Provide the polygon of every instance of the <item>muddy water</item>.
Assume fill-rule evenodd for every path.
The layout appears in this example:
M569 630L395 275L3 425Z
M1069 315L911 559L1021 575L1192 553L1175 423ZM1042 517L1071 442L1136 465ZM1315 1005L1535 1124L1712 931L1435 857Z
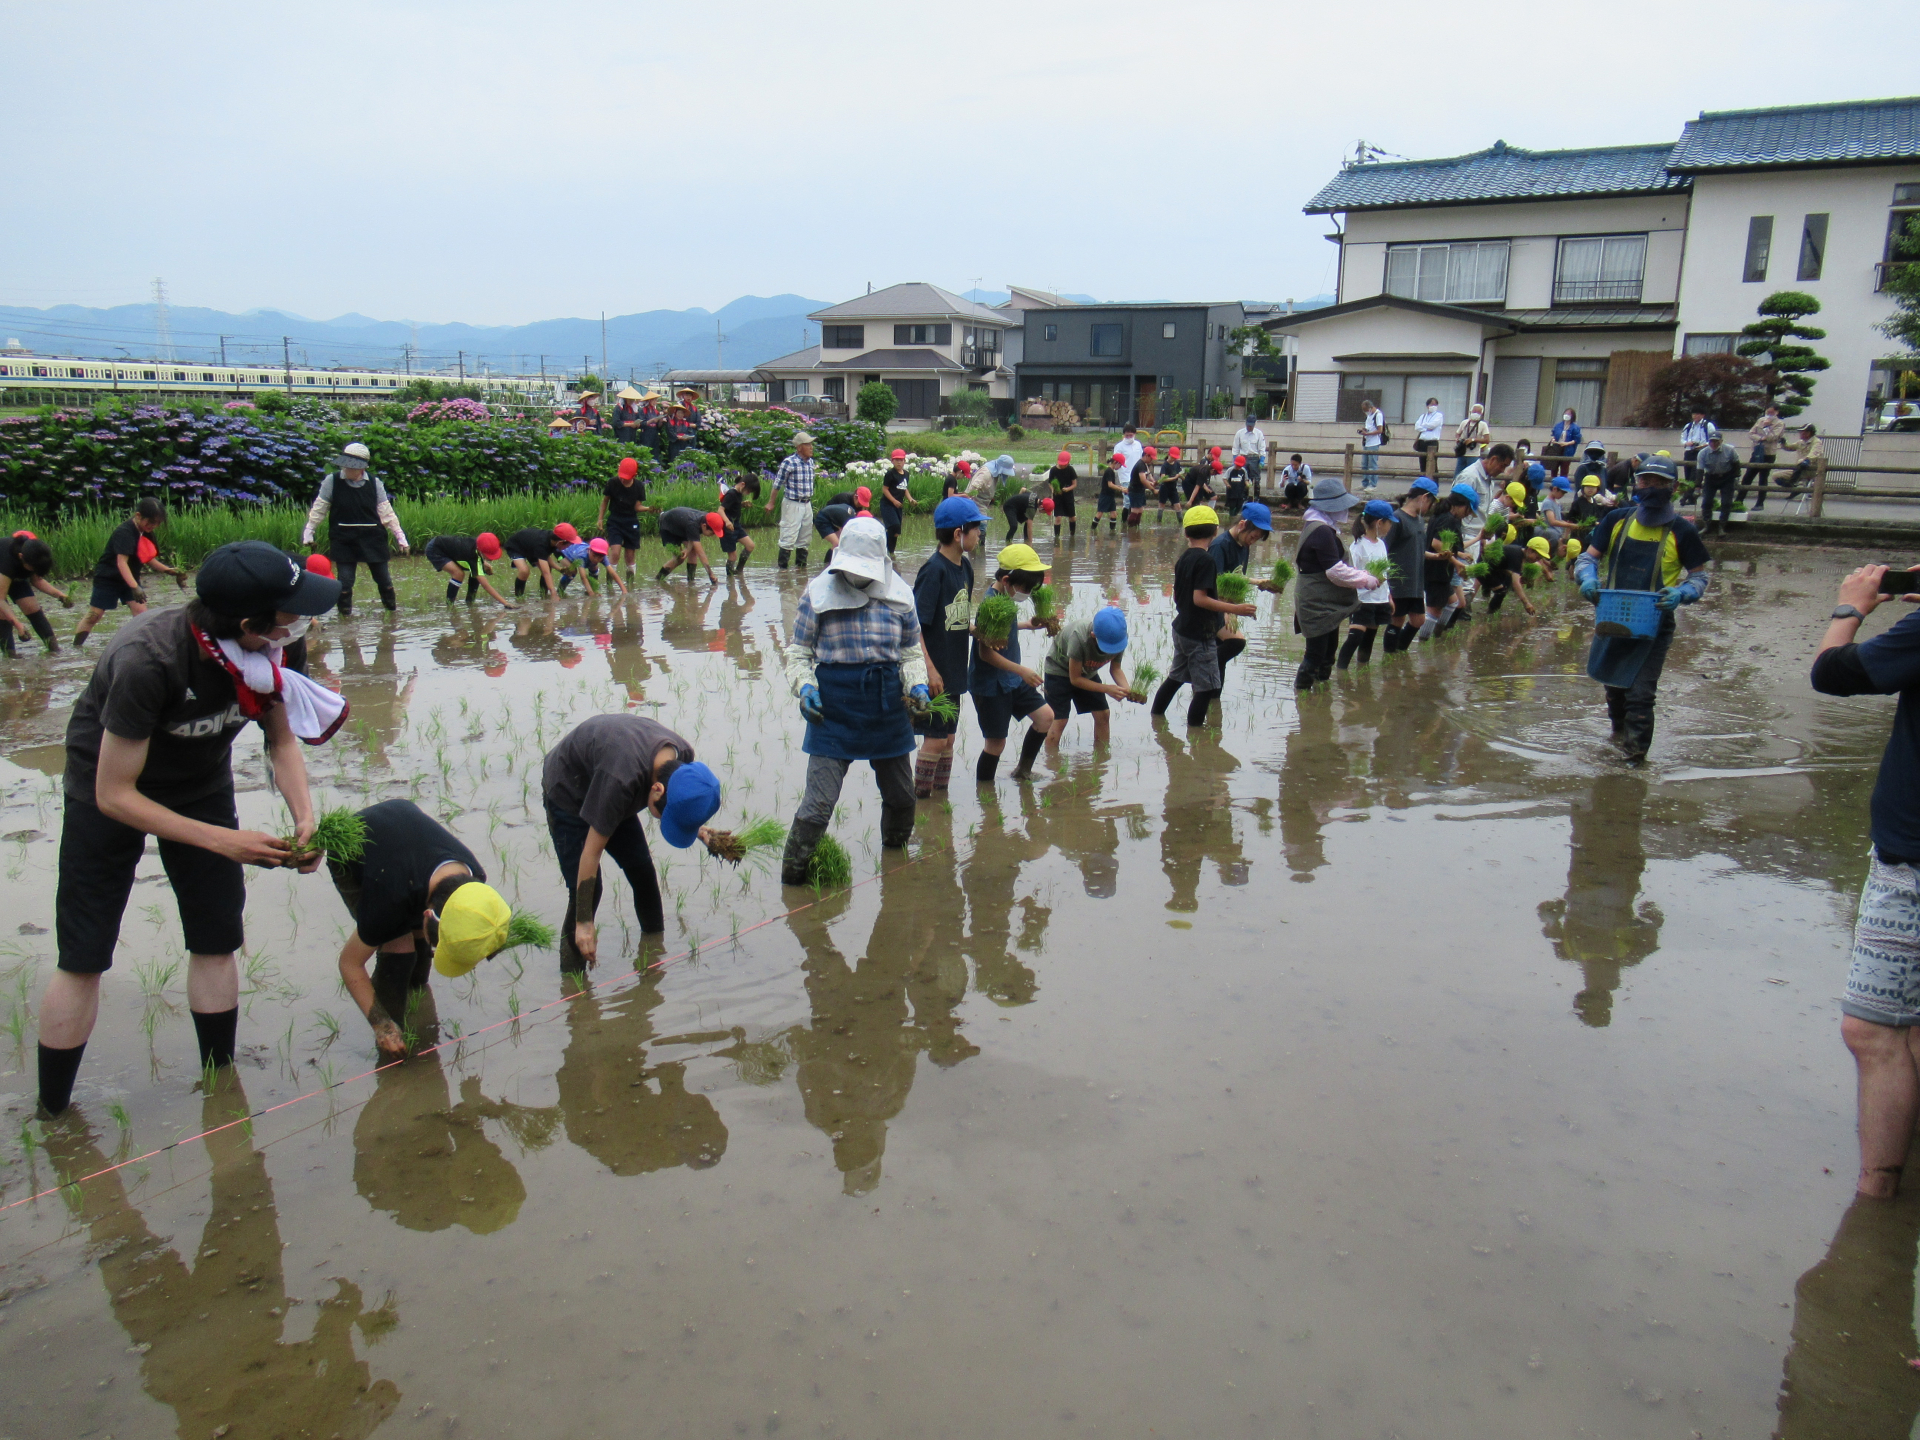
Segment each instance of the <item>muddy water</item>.
M59 738L85 659L19 660L0 671L4 993L0 1183L0 1215L0 1432L14 1436L488 1434L1503 1436L1904 1435L1920 1412L1913 1286L1920 1205L1851 1209L1853 1093L1836 1013L1886 701L1819 701L1803 677L1846 555L1729 550L1711 602L1687 614L1669 666L1652 764L1631 774L1605 759L1598 695L1582 676L1588 612L1559 588L1537 623L1516 612L1295 703L1291 626L1264 614L1227 682L1225 725L1200 734L1127 707L1099 758L1084 719L1038 783L923 804L909 864L881 855L873 783L854 772L837 823L861 883L822 899L687 852L665 852L670 934L644 954L622 881L590 990L569 996L552 955L500 956L412 1017L438 1051L370 1077L372 1043L334 977L346 916L323 876L251 878L244 1061L208 1095L198 1085L171 895L148 857L69 1124L30 1121L32 1010L50 964ZM510 615L445 606L417 567L404 575L402 615L329 623L315 662L354 702L354 726L314 760L327 803L406 795L449 820L511 897L559 919L562 891L539 816L538 758L571 719L628 705L682 729L727 782L725 818L792 813L803 759L776 658L798 591L764 567L733 587L649 586L631 603L575 599ZM1172 533L1073 551L1074 605L1122 594L1144 657L1166 664ZM280 824L252 738L237 749L243 824ZM955 776L970 775L978 738L969 717Z

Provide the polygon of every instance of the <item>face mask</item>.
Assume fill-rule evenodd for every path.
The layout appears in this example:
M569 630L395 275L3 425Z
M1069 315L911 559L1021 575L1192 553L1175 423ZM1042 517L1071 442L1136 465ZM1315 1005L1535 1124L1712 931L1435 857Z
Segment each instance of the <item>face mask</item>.
M1670 506L1672 495L1671 487L1649 487L1639 490L1636 497L1642 506L1657 512Z
M1573 416L1571 412L1563 413L1563 421L1569 423L1573 421Z
M302 616L290 625L278 627L268 633L267 638L271 646L283 649L294 644L305 636L311 624L311 617Z

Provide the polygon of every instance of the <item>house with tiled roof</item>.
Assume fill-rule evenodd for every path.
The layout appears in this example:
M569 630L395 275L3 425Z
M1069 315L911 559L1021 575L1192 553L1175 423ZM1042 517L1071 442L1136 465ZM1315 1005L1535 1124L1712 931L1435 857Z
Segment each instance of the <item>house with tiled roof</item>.
M1009 398L1012 372L1004 362L1005 334L1015 318L925 282L892 285L809 315L820 327L820 343L757 366L756 374L770 384L770 398L777 404L808 395L850 404L862 385L878 381L895 390L900 420L930 419L939 413L942 399L961 389L983 390L992 398Z
M1885 342L1873 329L1890 308L1881 294L1891 227L1920 208L1920 99L1704 113L1674 142L1546 152L1506 145L1445 159L1348 164L1303 208L1335 218L1329 240L1340 247L1336 305L1264 323L1298 343L1292 412L1300 422L1356 420L1367 398L1407 425L1435 397L1453 421L1473 402L1486 404L1493 424L1542 430L1568 408L1587 426L1623 424L1642 399L1650 374L1676 354L1729 349L1761 299L1779 289L1805 289L1821 299L1832 368L1807 414L1834 434L1859 434L1869 394L1886 383Z

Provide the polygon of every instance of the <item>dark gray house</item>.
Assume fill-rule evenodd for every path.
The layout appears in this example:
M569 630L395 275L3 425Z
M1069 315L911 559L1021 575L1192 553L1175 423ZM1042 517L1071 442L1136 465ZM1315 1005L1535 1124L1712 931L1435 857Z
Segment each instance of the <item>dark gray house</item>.
M1246 322L1241 304L1232 302L1065 305L1027 313L1022 356L1014 371L1018 402L1065 400L1093 423L1167 424L1178 410L1186 415L1204 414L1209 401L1220 394L1237 400L1241 387L1241 356L1228 354L1227 333Z

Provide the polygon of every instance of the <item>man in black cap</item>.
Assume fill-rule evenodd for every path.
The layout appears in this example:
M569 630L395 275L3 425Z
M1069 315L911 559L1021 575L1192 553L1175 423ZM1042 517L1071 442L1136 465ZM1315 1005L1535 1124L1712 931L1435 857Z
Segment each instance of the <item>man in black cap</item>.
M265 732L274 774L302 845L316 827L302 751L283 698L295 679L258 661L303 636L311 616L325 612L339 599L339 582L311 572L265 541L224 545L205 558L193 602L136 616L113 635L73 710L66 738L65 799L56 894L57 966L40 1005L38 1060L41 1103L50 1116L65 1111L98 1009L100 976L111 966L123 914L148 835L153 835L178 906L188 958L188 995L203 1066L232 1063L238 1019L237 952L243 942L244 863L276 868L292 859L293 849L282 838L238 829L230 751L238 731L255 719ZM318 865L317 852L299 866L304 874Z

